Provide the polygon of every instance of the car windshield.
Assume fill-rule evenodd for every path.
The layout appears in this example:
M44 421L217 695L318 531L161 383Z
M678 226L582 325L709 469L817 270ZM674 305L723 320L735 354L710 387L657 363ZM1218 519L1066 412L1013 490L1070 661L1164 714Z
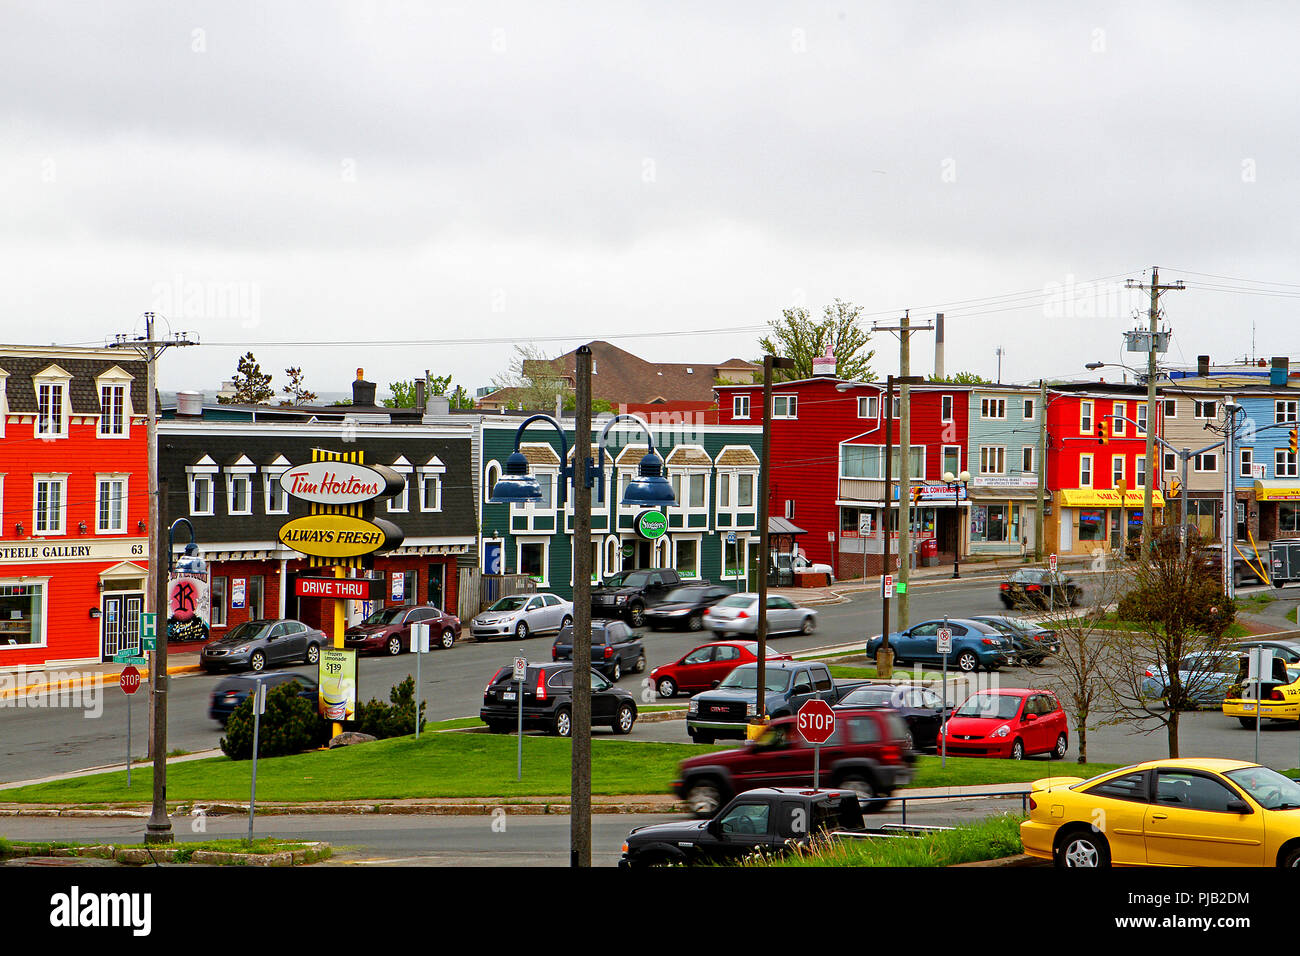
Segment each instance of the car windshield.
M695 587L688 588L678 588L668 593L665 599L666 603L685 602L691 602L695 600L700 596L704 589Z
M363 622L364 625L386 625L394 623L408 608L401 606L379 609L367 617Z
M747 607L754 603L754 597L747 595L733 595L721 601L718 606L723 607Z
M630 571L617 574L605 580L606 587L642 587L646 585L649 575L647 571Z
M757 669L752 667L742 667L734 670L720 683L719 687L729 689L755 690L757 686ZM777 692L785 691L789 686L791 674L784 671L767 669L765 675L765 686L768 691Z
M852 692L840 702L840 705L875 706L888 705L892 698L892 691L887 689L861 689Z
M263 621L249 621L241 624L234 628L227 636L227 640L236 641L251 640L259 636L267 626L269 622Z
M528 595L515 595L501 598L490 607L489 611L497 612L514 611L522 609L528 600Z
M1300 809L1300 784L1278 772L1261 766L1255 766L1227 772L1226 776L1243 789L1257 802L1266 809L1275 810Z
M1015 716L1021 704L1021 697L989 693L980 693L971 697L956 711L954 716L1007 720Z

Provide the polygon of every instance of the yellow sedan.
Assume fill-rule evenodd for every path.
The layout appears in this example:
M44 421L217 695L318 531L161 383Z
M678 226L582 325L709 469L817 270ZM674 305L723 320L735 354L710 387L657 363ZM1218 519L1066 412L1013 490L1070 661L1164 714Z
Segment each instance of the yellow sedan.
M1077 777L1049 777L1032 784L1029 819L1020 825L1024 853L1067 867L1100 867L1118 865L1217 866L1300 866L1300 784L1268 768L1242 761L1206 758L1157 760L1130 766L1085 780Z

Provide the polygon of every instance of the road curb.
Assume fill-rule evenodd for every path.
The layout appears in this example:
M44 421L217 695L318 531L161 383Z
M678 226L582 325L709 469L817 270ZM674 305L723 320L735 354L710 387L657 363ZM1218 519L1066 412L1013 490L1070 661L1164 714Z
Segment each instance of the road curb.
M120 682L121 670L113 672L97 672L88 679L81 676L27 685L20 688L11 688L0 691L0 701L26 697L36 694L73 690L90 686L97 687ZM166 672L170 675L197 672L201 670L201 664L169 666ZM147 681L149 677L149 668L139 668L142 682Z

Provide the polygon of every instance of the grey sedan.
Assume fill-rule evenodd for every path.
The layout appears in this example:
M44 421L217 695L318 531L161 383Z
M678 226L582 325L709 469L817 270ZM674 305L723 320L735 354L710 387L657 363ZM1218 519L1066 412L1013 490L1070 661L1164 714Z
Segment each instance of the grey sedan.
M743 592L728 597L713 606L704 615L704 626L723 638L733 634L756 634L759 606L757 593ZM792 633L812 634L816 626L817 611L799 606L781 595L769 595L767 601L767 621L769 634Z
M256 672L272 664L315 664L319 659L320 648L330 643L323 632L295 620L280 619L276 620L255 620L240 624L224 637L205 645L200 657L200 664L208 672L239 668L248 668Z
M471 634L476 641L513 636L521 641L534 634L559 631L573 622L573 604L552 593L519 594L501 598L485 611L475 617L471 623Z

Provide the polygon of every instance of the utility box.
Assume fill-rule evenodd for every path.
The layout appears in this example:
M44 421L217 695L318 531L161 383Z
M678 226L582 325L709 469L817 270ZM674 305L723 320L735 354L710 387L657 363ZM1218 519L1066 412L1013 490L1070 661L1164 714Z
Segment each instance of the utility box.
M1270 567L1273 587L1279 587L1300 580L1300 541L1277 541L1272 544L1270 550Z

